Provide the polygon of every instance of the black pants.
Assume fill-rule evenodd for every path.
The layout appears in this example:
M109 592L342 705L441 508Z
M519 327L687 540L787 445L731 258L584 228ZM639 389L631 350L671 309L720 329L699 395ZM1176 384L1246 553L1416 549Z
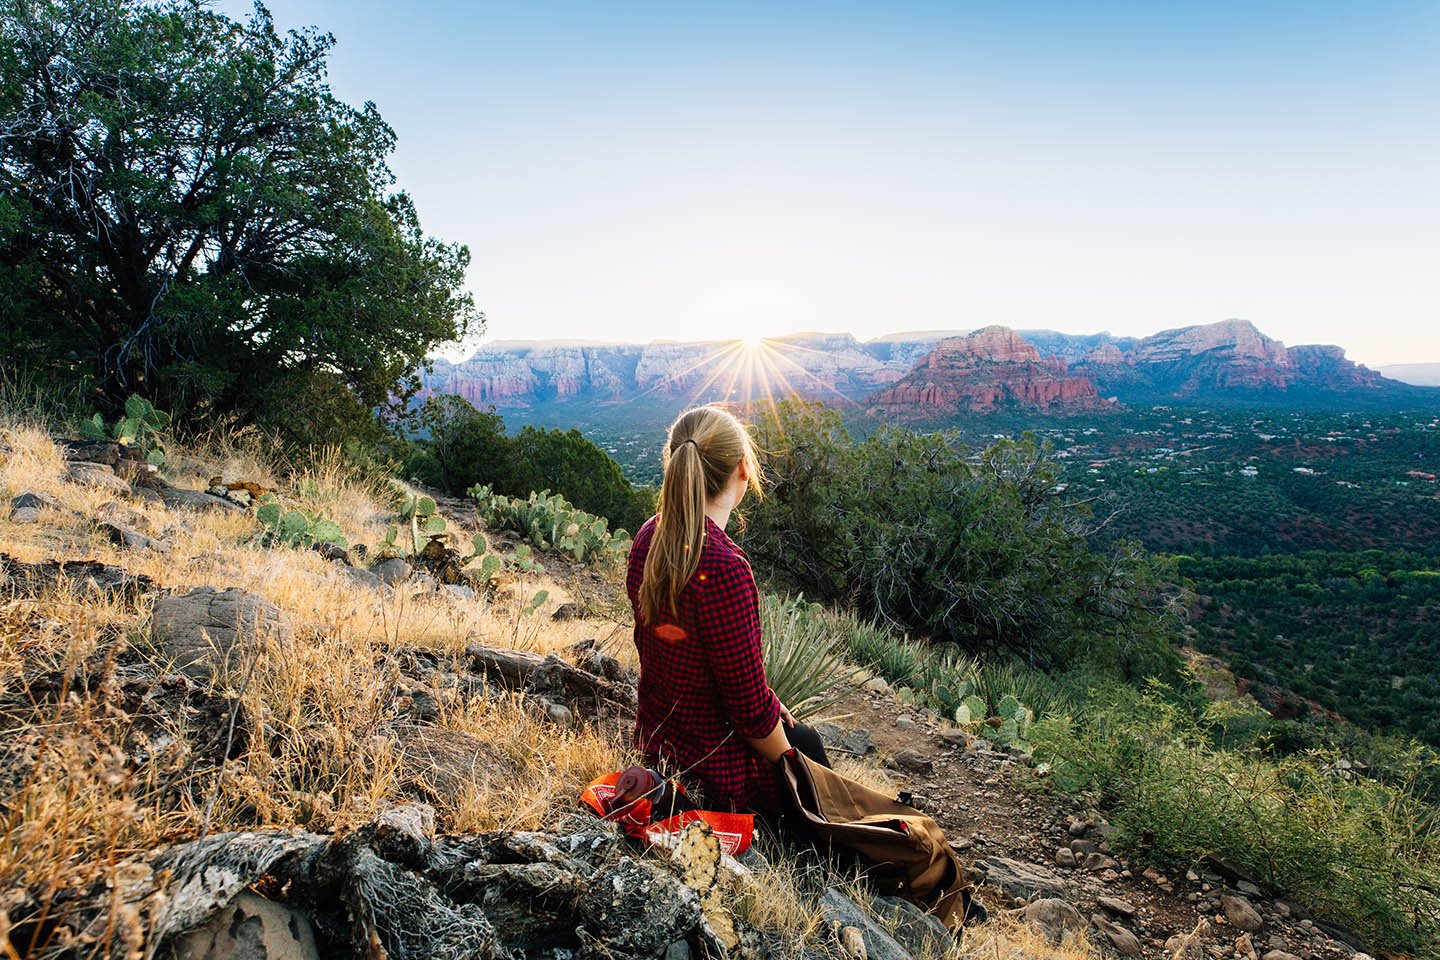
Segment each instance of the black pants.
M790 744L810 759L828 768L832 766L830 762L821 737L814 729L802 723L797 722L795 726L786 731Z
M796 726L786 729L787 739L794 748L815 762L827 767L831 766L822 738L813 728L797 721ZM654 819L664 819L682 812L699 809L690 799L670 789L657 807ZM782 811L769 811L759 810L755 812L763 819L779 825ZM780 777L777 768L776 777Z

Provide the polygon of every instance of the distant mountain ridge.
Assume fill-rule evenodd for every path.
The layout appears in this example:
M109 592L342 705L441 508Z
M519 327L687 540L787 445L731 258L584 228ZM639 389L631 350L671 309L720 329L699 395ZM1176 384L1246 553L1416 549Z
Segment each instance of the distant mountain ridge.
M703 395L704 399L724 399L733 379L735 395L743 391L747 365L755 364L751 376L762 370L771 382L783 380L803 396L860 399L882 386L900 380L945 334L899 335L863 342L848 334L805 333L765 340L766 349L749 355L740 341L656 341L642 345L573 341L514 341L489 344L459 364L438 359L423 380L426 391L457 394L480 406L519 407L545 402L604 402L628 400L647 393L662 399Z
M658 341L642 344L577 341L513 341L492 343L459 364L440 360L422 377L425 391L458 394L477 405L511 408L550 403L612 403L640 398L698 400L742 399L764 382L774 392L858 403L880 414L912 419L1013 408L1057 412L1099 410L1115 405L1181 402L1211 405L1270 403L1315 406L1411 402L1440 403L1440 390L1401 383L1347 359L1342 347L1326 345L1285 346L1245 320L1234 320L1172 329L1141 338L988 327L973 332L919 331L860 341L848 334L804 333L764 340L764 349L753 349L738 341Z

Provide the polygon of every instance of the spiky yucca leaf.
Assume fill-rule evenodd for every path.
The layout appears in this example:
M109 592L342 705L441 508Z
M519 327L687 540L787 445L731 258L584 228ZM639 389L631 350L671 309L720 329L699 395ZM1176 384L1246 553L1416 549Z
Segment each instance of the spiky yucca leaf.
M772 688L796 719L804 719L828 707L838 699L840 685L854 677L857 671L845 662L837 635L829 630L827 622L815 605L805 602L802 597L782 598L767 595L762 599L761 610L763 645L767 678Z

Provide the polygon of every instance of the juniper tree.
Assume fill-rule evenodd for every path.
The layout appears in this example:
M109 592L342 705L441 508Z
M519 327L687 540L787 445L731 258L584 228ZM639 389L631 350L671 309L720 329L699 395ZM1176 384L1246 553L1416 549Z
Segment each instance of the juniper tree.
M409 196L396 190L386 159L396 138L371 102L355 109L332 96L325 73L334 38L312 29L281 34L262 5L242 24L193 0L0 0L0 350L8 363L84 380L104 407L140 392L185 419L216 411L254 416L301 431L346 431L372 411L404 402L409 377L434 345L460 336L480 319L462 285L469 251L425 236Z

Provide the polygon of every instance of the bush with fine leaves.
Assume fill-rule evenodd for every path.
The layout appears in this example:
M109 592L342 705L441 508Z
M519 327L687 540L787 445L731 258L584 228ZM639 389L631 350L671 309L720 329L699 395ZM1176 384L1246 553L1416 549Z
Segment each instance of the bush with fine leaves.
M1087 656L1113 666L1128 676L1171 675L1178 664L1169 642L1174 634L1154 561L1128 543L1106 552L1091 549L1086 538L1092 529L1088 511L1057 493L1058 469L1033 438L998 442L972 459L950 434L920 434L891 426L858 442L848 435L835 412L815 404L787 402L764 414L755 425L768 485L766 499L750 504L741 541L759 572L815 598L932 639L953 641L969 652L999 648L1012 650L1033 665L1049 667Z
M1244 709L1229 701L1186 707L1160 686L1144 692L1113 683L1097 690L1076 716L1051 716L1034 723L1035 756L1050 765L1052 787L1105 807L1123 848L1162 862L1185 864L1216 854L1321 918L1351 927L1379 948L1415 956L1440 956L1440 828L1433 806L1423 800L1416 786L1433 772L1433 759L1419 760L1391 784L1371 780L1331 749L1279 757L1269 756L1262 747L1221 748L1233 712Z

